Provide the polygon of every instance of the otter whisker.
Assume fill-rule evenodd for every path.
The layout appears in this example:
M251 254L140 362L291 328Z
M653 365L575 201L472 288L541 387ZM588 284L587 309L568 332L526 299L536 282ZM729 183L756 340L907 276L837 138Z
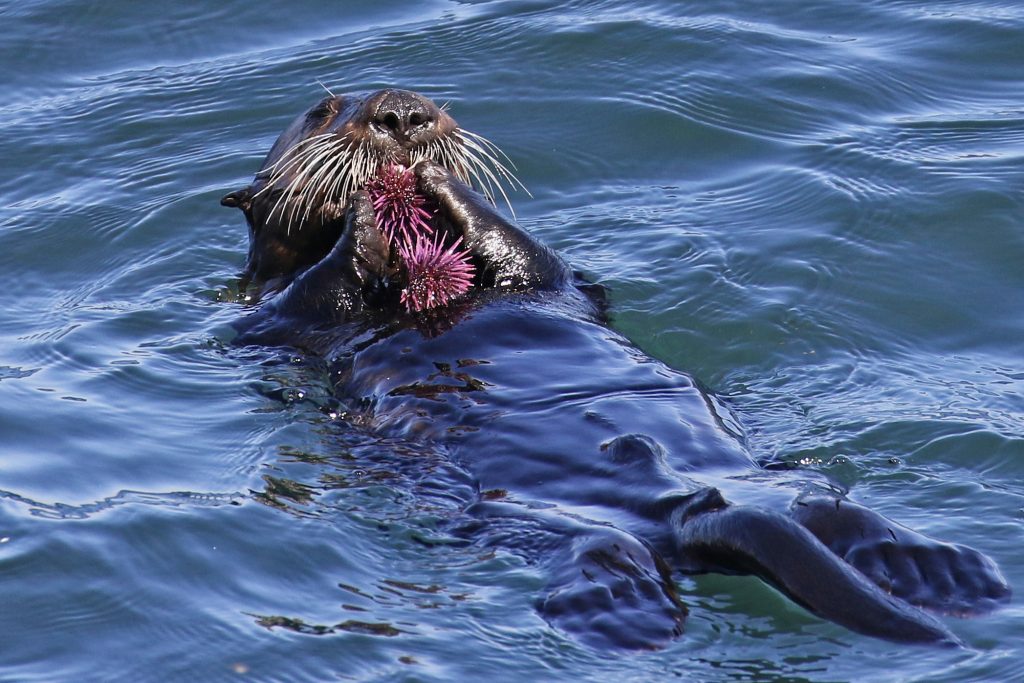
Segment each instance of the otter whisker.
M425 145L415 148L410 152L409 159L409 167L415 166L420 160L434 158L431 156L434 145L433 140Z
M464 143L461 150L463 159L466 165L467 172L475 179L476 183L493 204L495 200L495 188L514 215L514 210L502 183L498 176L488 163L478 157L478 154L483 155L483 153L476 150L474 146L468 143ZM507 170L501 175L506 176Z
M342 179L341 189L338 195L340 201L345 202L353 192L363 187L369 178L375 174L382 161L379 155L365 145L359 145L353 152L353 157Z
M352 152L350 147L345 147L340 150L336 148L327 152L321 166L321 170L314 174L310 181L304 198L307 204L305 215L309 215L314 207L314 199L319 196L324 196L321 205L325 206L332 198L332 181L338 176L346 173L352 159Z
M493 204L495 204L495 187L498 190L507 204L511 207L509 200L499 180L489 168L469 153L466 153L464 158L468 161L466 167L468 172L487 199Z
M359 147L360 155L359 153L358 163L353 170L353 177L356 188L362 187L369 178L376 170L379 160L375 154L368 153L368 148L364 145Z
M439 146L440 150L438 160L461 180L467 184L471 184L472 180L467 171L467 165L461 145L453 139L446 139Z
M298 150L299 144L287 151L286 155L292 156L282 168L276 168L267 180L267 184L258 192L257 196L277 186L279 179L296 170L285 189L293 188L296 182L302 180L315 161L330 145L325 141L319 141L315 144L308 146L304 149Z
M303 162L297 170L288 186L285 195L288 201L296 197L301 198L306 192L316 174L323 170L323 162L331 152L330 146L321 146L314 150L311 150L304 155ZM294 219L296 206L299 202L293 202L291 215L289 219L289 226Z
M466 169L467 165L461 146L453 139L445 139L439 146L439 156L438 161L456 175L459 179L470 185L472 181Z
M352 154L349 150L344 156L340 155L337 161L331 165L330 172L323 180L323 191L326 202L333 198L339 198L339 201L343 202L339 189L343 179L348 175L347 171L350 166Z
M325 145L307 154L304 162L285 189L275 206L275 211L282 203L291 204L291 209L288 214L286 231L290 235L291 227L301 210L304 203L310 203L311 198L307 196L307 188L309 188L312 171L322 165L324 160L334 151L331 145ZM279 215L284 218L283 210Z
M474 178L479 189L494 203L495 188L502 197L514 216L514 210L504 188L504 182L512 189L519 189L530 195L525 187L499 157L501 157L514 167L514 163L494 144L482 136L463 129L457 129L451 137L458 143L452 148L457 150L458 156L465 169L464 174Z
M350 175L355 153L350 146L337 154L337 159L332 163L324 163L324 173L318 178L314 188L315 192L310 194L310 199L318 193L323 193L323 206L336 197L343 203L347 198L347 193L343 192L340 197L337 193L338 179Z
M530 195L525 187L499 157L503 157L505 161L515 170L515 165L509 157L494 144L482 136L461 129L458 133L464 133L466 137L462 137L462 142L466 147L474 150L484 156L499 174L503 176L513 187L517 187Z
M275 168L272 173L257 178L265 181L264 186L254 194L254 197L260 197L277 187L279 180L284 177L293 169L304 164L308 157L308 152L304 149L301 153L292 155L290 158L280 160L278 163L287 162L279 168Z
M376 154L370 154L366 145L360 145L356 157L355 163L350 173L352 185L350 191L354 191L366 183L376 171L380 161ZM345 193L346 198L349 193Z
M486 137L463 128L459 128L456 133L462 137L471 139L490 150L495 157L501 157L515 169L515 166L512 160L496 145Z
M363 160L365 153L362 144L360 146L352 150L352 156L347 166L343 175L344 180L339 195L343 197L347 197L359 187L355 177L359 169L363 164Z
M325 139L337 137L333 134L328 133L312 137L301 141L285 151L277 161L262 169L258 177L266 177L270 178L279 176L285 173L303 158L310 150L319 146L324 143Z
M471 166L477 167L496 183L500 182L498 175L500 175L507 180L507 176L502 173L501 169L496 167L492 159L487 157L486 153L469 143L465 143L463 151L463 155L465 159Z
M277 161L267 165L260 171L260 175L266 175L270 173L278 171L284 165L294 159L298 155L303 154L311 148L320 145L326 140L337 136L330 133L316 135L299 141L289 148L283 151Z
M306 222L316 205L315 200L318 196L322 196L321 207L326 205L330 198L327 189L331 179L346 165L349 155L346 149L339 152L332 150L327 150L324 155L325 159L310 179L300 198L300 202L305 204L305 209L302 220Z
M350 172L353 154L350 149L344 159L344 163L338 165L338 169L327 181L325 193L327 197L336 197L341 204L347 201L348 191L345 185L346 180L350 177Z
M443 162L443 158L442 147L439 140L432 140L424 146L414 149L410 155L409 166L413 166L420 161L424 159L433 160L446 166Z
M456 132L462 141L472 140L489 152L489 156L495 159L495 161L505 164L506 163L515 169L515 163L500 148L487 138L483 136L468 130L459 128ZM501 160L497 159L501 156Z
M271 214L275 213L286 223L286 233L290 234L292 226L300 218L305 222L318 206L316 199L326 188L333 176L343 174L351 156L348 135L325 134L315 136L297 144L284 153L281 160L270 167L271 173L266 185L257 195L276 187L283 177L291 176L271 210ZM330 197L325 192L321 208ZM285 209L288 205L290 209L285 217Z

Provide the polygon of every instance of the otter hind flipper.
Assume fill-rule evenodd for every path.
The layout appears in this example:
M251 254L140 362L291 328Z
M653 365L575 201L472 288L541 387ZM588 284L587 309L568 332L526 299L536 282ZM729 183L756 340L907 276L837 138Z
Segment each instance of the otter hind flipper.
M965 546L939 541L912 530L858 503L825 495L816 494L801 497L794 502L791 512L793 518L812 533L833 552L888 592L915 605L940 612L959 616L983 614L1010 600L1011 589L993 561L978 551Z
M668 565L653 549L628 533L609 527L590 529L572 539L568 560L561 558L560 567L548 588L549 592L538 608L547 622L600 650L611 648L637 650L662 649L681 635L688 610L679 598Z
M672 525L679 549L685 556L713 569L754 574L775 586L815 614L859 633L896 642L913 642L954 645L960 642L941 622L918 608L888 594L832 552L808 530L786 515L762 507L729 505L715 489L709 489L716 504L697 501L697 508L681 504L672 514Z

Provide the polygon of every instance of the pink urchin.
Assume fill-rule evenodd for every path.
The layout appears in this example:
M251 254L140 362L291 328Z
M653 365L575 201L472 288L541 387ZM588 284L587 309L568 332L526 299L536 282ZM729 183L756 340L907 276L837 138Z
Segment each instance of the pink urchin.
M367 181L366 187L371 199L379 226L392 245L412 245L414 236L423 233L430 234L434 231L428 222L432 214L422 207L426 199L417 191L415 174L411 170L397 164L390 164L381 167L377 175Z
M428 238L434 232L428 221L432 215L423 207L426 198L417 191L415 174L411 170L395 163L381 167L376 175L366 183L378 225L396 252L407 277L407 284L401 293L401 301L409 311L420 311L444 305L470 289L474 273L468 250L459 250L461 237L446 248L441 234Z
M431 239L418 233L412 247L400 249L400 255L406 267L409 282L401 294L401 301L409 311L419 311L445 305L470 289L474 273L468 250L458 250L462 242L461 236L446 249L439 235Z

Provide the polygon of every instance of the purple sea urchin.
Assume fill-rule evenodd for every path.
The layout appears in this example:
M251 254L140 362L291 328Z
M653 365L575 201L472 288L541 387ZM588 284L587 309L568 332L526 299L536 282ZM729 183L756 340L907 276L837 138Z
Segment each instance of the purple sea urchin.
M449 247L444 247L439 234L432 239L418 233L410 250L400 249L400 255L407 269L408 283L401 293L401 301L409 311L420 311L444 305L470 289L475 269L470 261L468 251L459 249L462 242L461 236Z
M430 214L423 206L425 198L416 191L416 178L411 170L396 164L382 166L376 176L367 181L366 188L372 200L379 227L392 245L412 245L414 235L422 233L431 234L433 230L428 222Z
M469 290L475 271L468 251L459 249L461 237L448 247L444 246L443 234L435 234L428 221L432 215L424 208L425 198L417 192L415 175L410 169L393 164L381 167L377 174L366 183L378 224L394 250L405 273L407 282L401 293L401 301L409 311L420 311L444 305Z

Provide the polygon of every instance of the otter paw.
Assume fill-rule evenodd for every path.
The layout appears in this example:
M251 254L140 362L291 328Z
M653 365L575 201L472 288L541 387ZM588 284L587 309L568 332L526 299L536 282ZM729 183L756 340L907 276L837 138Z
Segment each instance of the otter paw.
M411 169L420 183L428 185L446 180L451 177L450 171L440 164L430 159L422 159L415 164Z
M378 227L372 203L366 190L352 193L346 215L346 230L339 242L339 248L350 256L356 274L360 282L364 283L386 276L389 272L389 260L390 248L387 238Z

